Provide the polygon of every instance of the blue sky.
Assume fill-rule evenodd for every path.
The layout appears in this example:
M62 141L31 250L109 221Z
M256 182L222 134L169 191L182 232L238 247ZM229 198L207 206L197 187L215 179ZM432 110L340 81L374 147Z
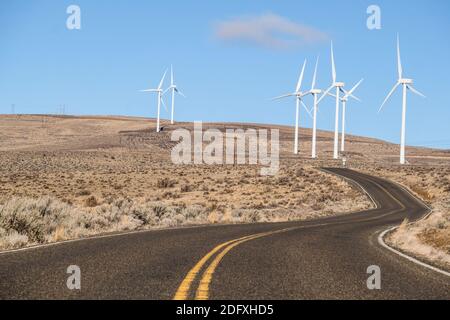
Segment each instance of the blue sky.
M317 0L313 1L270 1L252 0L202 1L80 0L1 0L0 5L0 113L9 113L13 103L17 113L56 113L59 104L65 104L69 114L119 114L154 117L156 113L156 97L137 91L156 86L166 68L173 64L177 83L187 97L177 99L176 119L184 121L237 121L293 125L294 118L294 100L274 102L269 98L294 90L303 59L308 58L305 86L310 86L316 56L320 55L318 86L325 89L331 82L329 40L334 40L338 77L350 85L362 78L366 79L356 94L364 101L349 103L347 127L350 133L398 142L400 138L401 96L398 92L380 115L378 108L396 80L396 34L400 32L404 75L415 79L415 87L427 95L427 99L408 94L407 139L408 144L450 148L450 36L450 2L446 0L346 1ZM277 23L286 24L288 29L305 30L295 35L286 34L286 30L276 31L273 36L283 42L295 40L293 45L284 46L248 38L232 41L219 32L223 26L233 27L238 22L263 24L266 17L276 17ZM321 104L318 123L320 129L332 130L334 125L334 103L331 98ZM71 3L81 7L81 30L67 30L66 25L66 9ZM382 30L368 30L366 8L372 4L381 6ZM302 126L310 127L312 122L303 111ZM312 34L311 39L304 41L307 36Z

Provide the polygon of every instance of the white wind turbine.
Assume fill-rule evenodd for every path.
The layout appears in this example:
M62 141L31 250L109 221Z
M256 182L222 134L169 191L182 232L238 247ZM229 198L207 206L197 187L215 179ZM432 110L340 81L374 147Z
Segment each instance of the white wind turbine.
M317 58L311 89L309 93L313 96L314 103L313 110L313 124L312 145L312 159L318 158L317 157L316 145L317 137L317 121L318 101L318 97L322 92L322 90L316 88L317 71L319 60L319 58Z
M166 70L161 80L157 89L149 89L139 91L141 92L153 92L157 93L158 100L157 117L157 126L156 131L159 133L161 131L160 122L160 111L161 103L163 104L166 109L167 109L165 104L162 98L164 93L162 88L167 72L167 70Z
M294 154L298 155L299 151L299 122L300 104L303 106L310 116L310 113L307 107L302 100L304 96L308 95L310 93L305 93L301 91L301 86L303 81L304 73L307 61L305 59L302 69L296 88L294 93L292 93L276 97L271 100L277 100L289 97L296 97L296 116L295 127L294 150Z
M360 85L364 80L365 79L361 79L350 91L346 91L345 89L341 89L344 94L340 99L342 103L342 122L341 143L341 152L345 152L345 137L346 117L346 111L347 103L350 97L360 102L361 102L361 100L353 95L355 91ZM336 96L332 94L331 94L330 95L334 97Z
M329 94L330 91L334 88L336 88L336 94L335 96L336 100L335 123L334 147L334 156L333 154L334 159L339 159L339 154L338 150L339 146L339 118L340 96L341 91L345 94L343 88L345 85L345 83L337 81L336 69L335 65L334 56L333 42L331 42L331 51L332 73L333 83L325 92L319 100L318 103L320 103L325 96Z
M398 35L397 38L397 48L398 80L397 82L387 96L379 110L380 113L386 103L398 87L401 85L403 90L402 111L402 118L401 139L400 164L404 165L406 163L405 156L406 129L407 94L408 89L414 93L425 98L425 96L421 93L412 87L413 79L403 78L403 70L401 61L400 48L400 43Z
M175 93L177 93L183 97L185 97L185 95L179 90L174 82L174 77L173 68L171 65L171 84L170 86L164 93L170 90L172 91L171 94L172 101L171 112L171 123L173 126L174 122L174 118L175 102Z

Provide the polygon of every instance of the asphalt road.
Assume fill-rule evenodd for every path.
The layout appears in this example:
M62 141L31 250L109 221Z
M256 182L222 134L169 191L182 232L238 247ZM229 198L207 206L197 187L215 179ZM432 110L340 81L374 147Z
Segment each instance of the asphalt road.
M270 224L260 224L213 226L142 232L67 243L24 251L0 254L0 299L174 299L276 299L450 299L450 282L448 277L413 263L381 247L377 240L379 233L390 226L399 224L407 217L412 220L421 218L429 211L421 202L393 183L345 169L328 169L355 181L366 190L377 204L377 209L311 221ZM69 275L65 272L70 264L81 267L81 291L69 291L65 285ZM373 265L379 266L381 270L381 290L369 290L366 283L369 276L367 268Z

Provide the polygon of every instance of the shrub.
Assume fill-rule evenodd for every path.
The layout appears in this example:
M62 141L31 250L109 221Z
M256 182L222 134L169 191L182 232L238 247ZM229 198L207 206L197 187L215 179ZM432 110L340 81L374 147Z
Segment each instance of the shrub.
M157 183L157 187L161 189L170 188L174 187L176 183L175 181L168 178L161 178L163 179L158 179Z
M91 192L87 190L81 190L74 195L79 196L87 196L91 195Z
M14 249L22 247L27 245L29 241L28 237L26 235L22 235L18 233L18 232L14 230L8 231L0 227L0 248L3 249Z
M322 203L313 203L315 204L311 205L311 208L315 211L320 211L324 209L325 207L326 206Z
M94 197L96 196L92 196L88 197L85 201L85 206L88 207L92 208L98 206L98 202L96 198Z
M167 210L168 209L164 206L160 205L157 205L153 207L153 213L160 219L166 214Z
M187 185L183 185L180 190L183 193L191 192L193 189L194 188L190 185L186 184Z
M4 205L0 207L0 227L9 232L15 232L19 235L26 236L31 243L42 243L46 242L46 236L56 229L56 224L61 220L62 216L67 214L68 205L61 202L55 202L48 197L46 197L36 200L13 198Z

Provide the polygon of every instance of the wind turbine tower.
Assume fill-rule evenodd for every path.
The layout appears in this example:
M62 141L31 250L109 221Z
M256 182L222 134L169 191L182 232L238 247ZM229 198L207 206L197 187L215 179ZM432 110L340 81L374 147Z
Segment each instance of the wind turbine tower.
M425 96L413 87L413 79L403 78L403 69L401 61L400 47L400 43L399 36L397 36L397 60L398 76L398 80L384 101L379 110L379 113L398 87L402 85L402 120L401 135L400 158L400 164L406 164L405 152L406 138L406 122L407 100L407 91L409 90L418 95L425 98Z
M346 90L342 90L344 91L344 95L341 99L342 103L342 123L341 144L341 152L345 152L345 142L346 112L347 103L350 97L351 97L356 100L360 101L362 101L354 96L353 95L354 91L358 88L363 81L363 79L361 79L348 93Z
M336 69L334 57L334 53L333 42L331 42L331 51L332 73L332 78L333 82L331 86L325 92L319 100L319 104L323 98L334 88L336 89L336 93L335 97L336 99L335 122L334 145L334 149L333 156L334 160L339 158L339 122L340 100L340 94L343 90L345 83L343 82L338 82L337 79Z
M312 159L316 159L317 157L317 121L318 101L318 97L322 92L322 90L316 88L317 72L318 65L319 61L319 58L317 58L311 89L310 93L313 97L314 104L313 107L313 124L312 145Z
M157 93L157 100L158 98L157 107L157 126L156 131L158 134L161 130L160 122L161 104L163 104L165 108L166 107L164 102L162 98L164 93L163 94L163 89L162 89L167 72L167 70L166 70L159 84L158 88L154 89L148 89L139 91L142 92L153 92Z
M175 102L175 93L179 94L180 95L185 98L185 95L178 89L176 84L174 82L174 77L173 68L171 65L171 84L170 86L164 93L167 91L171 90L171 99L172 97L171 104L172 102L171 109L171 123L173 126L174 122Z
M299 79L296 88L296 92L280 96L272 99L273 100L277 100L289 97L296 97L296 113L295 126L294 149L294 154L297 155L299 154L299 123L300 103L310 115L310 113L306 105L304 104L303 99L310 92L301 92L301 86L303 81L306 64L307 61L305 60L303 65Z

